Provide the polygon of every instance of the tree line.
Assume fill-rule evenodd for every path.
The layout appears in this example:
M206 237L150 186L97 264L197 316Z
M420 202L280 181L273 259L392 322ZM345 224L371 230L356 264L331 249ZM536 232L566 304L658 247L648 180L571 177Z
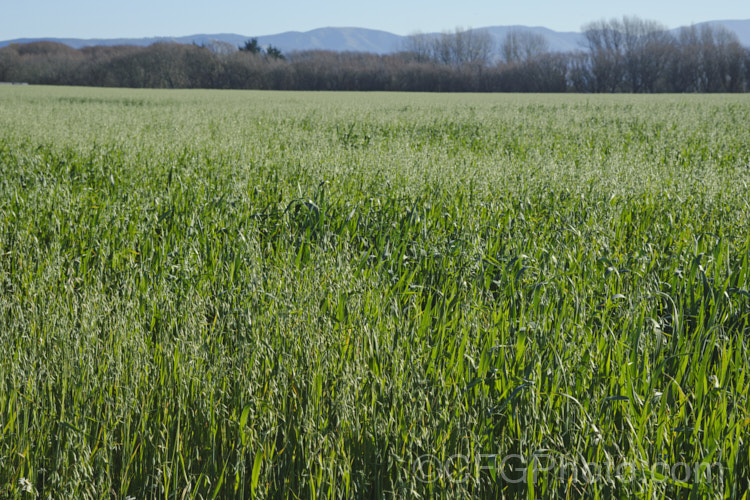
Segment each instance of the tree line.
M307 51L284 54L276 47L262 47L253 38L240 47L186 45L173 43L157 43L146 47L130 46L98 46L75 49L59 43L43 42L10 45L0 50L0 81L24 82L40 84L151 88L196 88L308 90L472 92L621 92L644 93L669 92L746 92L750 90L750 49L742 46L734 33L719 26L707 25L686 27L674 34L658 23L633 17L596 21L583 26L584 44L578 51L562 53L552 51L543 36L527 31L511 30L497 48L486 31L457 29L438 36L419 34L410 35L399 52L383 55L353 52Z

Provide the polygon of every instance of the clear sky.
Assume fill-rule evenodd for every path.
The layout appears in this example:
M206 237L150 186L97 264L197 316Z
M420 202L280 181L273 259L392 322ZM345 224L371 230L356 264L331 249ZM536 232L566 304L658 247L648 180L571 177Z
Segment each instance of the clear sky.
M471 0L443 2L436 0L373 0L366 2L351 0L138 0L0 0L0 40L29 37L107 38L192 35L202 33L234 33L251 36L274 34L286 31L304 31L316 28L352 26L384 30L404 35L418 31L427 32L449 30L457 27L474 28L502 25L544 26L559 31L580 31L581 25L593 20L630 15L661 22L670 28L702 21L750 18L750 0L631 0L627 1L591 0Z

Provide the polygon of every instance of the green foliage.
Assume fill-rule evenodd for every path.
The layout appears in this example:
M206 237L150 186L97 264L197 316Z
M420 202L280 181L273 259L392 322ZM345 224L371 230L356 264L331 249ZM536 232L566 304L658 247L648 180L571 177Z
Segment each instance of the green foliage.
M514 96L145 91L27 87L0 90L0 497L125 498L377 497L600 498L740 497L750 488L749 441L750 226L747 189L750 178L750 103L743 96Z
M285 57L280 49L272 45L269 45L267 49L265 51L266 55L274 59L280 59L284 61Z
M269 57L273 59L277 59L283 60L285 58L280 49L270 44L267 49L263 49L256 38L252 38L252 39L245 42L244 45L239 47L240 52L246 52L252 54L264 54Z
M257 54L261 53L262 49L259 44L258 40L255 38L251 38L253 39L247 40L244 44L244 46L240 46L238 50L248 52L253 54Z

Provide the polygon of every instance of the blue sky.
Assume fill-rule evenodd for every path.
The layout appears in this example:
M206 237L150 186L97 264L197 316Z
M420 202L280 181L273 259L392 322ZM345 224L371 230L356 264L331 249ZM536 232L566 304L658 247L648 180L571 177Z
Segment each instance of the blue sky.
M718 0L695 2L680 0L638 0L622 1L592 0L521 1L517 0L470 0L445 2L425 0L379 0L364 2L341 0L314 1L306 0L145 0L112 1L104 0L0 0L0 40L27 37L113 38L120 37L175 36L203 33L233 33L256 36L296 30L301 31L330 26L353 26L385 30L404 35L417 31L427 32L448 30L457 27L480 27L502 25L544 26L559 31L579 31L582 24L597 19L633 15L661 22L670 28L702 21L750 18L750 0Z

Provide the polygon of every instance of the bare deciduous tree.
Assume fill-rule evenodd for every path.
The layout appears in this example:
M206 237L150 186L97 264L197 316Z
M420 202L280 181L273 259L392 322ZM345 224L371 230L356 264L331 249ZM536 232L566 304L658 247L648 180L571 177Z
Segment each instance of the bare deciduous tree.
M527 62L540 56L550 51L549 44L546 38L541 34L526 30L512 29L505 36L501 46L501 52L502 60L509 64Z
M449 66L459 67L467 65L478 67L486 66L491 59L493 48L492 38L485 30L464 29L456 28L454 32L445 32L437 36L418 33L413 34L408 37L404 47L406 51L413 54L417 62L433 62Z
M404 51L413 55L416 62L420 63L433 61L434 57L433 52L433 38L426 34L417 32L410 35L405 39L403 47Z
M737 92L750 90L750 50L742 47L734 33L718 26L695 26L683 29L676 38L655 22L626 17L609 21L598 21L585 26L586 50L568 54L550 53L547 44L537 35L517 31L509 33L502 47L503 64L490 65L493 41L486 31L458 29L438 35L413 34L403 46L404 52L389 55L311 51L289 54L284 60L272 46L264 49L250 39L245 50L220 51L194 45L160 43L149 46L89 47L77 50L61 44L42 42L0 48L0 80L53 84L140 87L348 90L466 91L605 92Z

